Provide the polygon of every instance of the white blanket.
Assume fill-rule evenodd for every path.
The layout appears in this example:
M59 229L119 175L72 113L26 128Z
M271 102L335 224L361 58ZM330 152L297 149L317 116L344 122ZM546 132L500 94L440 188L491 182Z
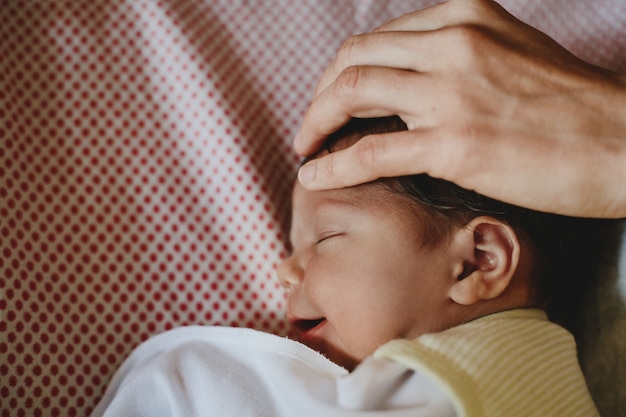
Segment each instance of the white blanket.
M216 416L225 417L264 416L306 417L363 415L453 417L455 413L445 395L427 379L392 362L370 358L350 373L304 345L292 340L248 329L236 328L195 326L172 330L152 338L137 348L116 373L104 397L91 416Z

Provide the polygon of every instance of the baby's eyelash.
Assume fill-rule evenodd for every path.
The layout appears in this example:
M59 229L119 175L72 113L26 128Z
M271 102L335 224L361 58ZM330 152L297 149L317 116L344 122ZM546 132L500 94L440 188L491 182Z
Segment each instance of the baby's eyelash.
M316 244L318 244L322 242L331 238L343 235L343 233L335 232L332 233L324 234L317 239Z

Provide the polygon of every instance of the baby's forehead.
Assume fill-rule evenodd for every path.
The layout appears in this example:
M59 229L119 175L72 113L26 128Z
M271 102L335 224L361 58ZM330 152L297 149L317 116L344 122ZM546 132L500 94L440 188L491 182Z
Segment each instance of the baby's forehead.
M309 214L315 212L315 210L326 205L333 205L339 207L344 207L348 208L366 204L370 201L366 197L366 193L356 187L352 187L337 189L314 191L308 190L303 187L296 181L293 188L292 201L292 211L295 215L299 211L305 211Z
M297 180L294 184L293 193L294 201L297 197L311 201L315 201L332 200L338 203L342 202L348 205L367 204L378 200L388 193L381 185L378 181L371 182L354 186L327 190L317 190L313 191L305 189Z
M316 191L310 191L303 188L300 184L296 183L294 187L294 193L292 201L292 215L303 214L307 217L313 216L329 209L339 209L343 212L351 211L375 211L381 215L395 216L400 215L406 216L408 221L417 221L423 218L417 214L422 209L416 202L407 195L392 189L382 179L351 187L330 190Z

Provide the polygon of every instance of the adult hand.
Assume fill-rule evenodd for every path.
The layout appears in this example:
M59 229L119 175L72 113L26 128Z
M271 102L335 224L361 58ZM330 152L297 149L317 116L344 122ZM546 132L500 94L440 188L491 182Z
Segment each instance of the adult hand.
M516 19L495 3L487 0L452 0L393 20L371 33L352 37L346 41L320 80L313 100L293 145L301 155L313 154L327 136L353 117L379 117L397 114L406 122L409 131L368 136L349 148L309 162L299 172L299 181L308 189L328 189L354 185L382 177L423 173L446 179L494 198L534 209L571 215L595 217L626 217L626 77L581 61L544 34Z

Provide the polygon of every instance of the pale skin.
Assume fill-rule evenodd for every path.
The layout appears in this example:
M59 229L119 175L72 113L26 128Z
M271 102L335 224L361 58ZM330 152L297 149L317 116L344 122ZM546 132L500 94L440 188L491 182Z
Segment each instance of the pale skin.
M496 199L532 209L574 216L618 218L626 215L626 76L593 66L578 59L544 34L517 20L495 3L487 0L450 0L444 3L403 16L384 25L373 32L348 39L319 81L314 98L294 142L295 149L304 156L314 153L326 136L354 117L377 117L397 114L406 122L409 131L368 136L349 148L310 162L300 169L299 178L302 185L311 190L338 188L366 182L377 178L422 173L448 180Z
M533 254L508 225L487 216L477 217L462 227L453 227L449 235L433 245L423 245L422 225L424 218L416 214L416 205L407 196L392 192L380 184L370 184L337 190L310 191L297 184L294 189L292 222L290 235L293 251L277 268L278 278L287 291L287 317L300 333L301 341L347 369L351 370L384 343L397 338L411 339L430 332L437 332L494 312L531 305L529 283L533 270Z

